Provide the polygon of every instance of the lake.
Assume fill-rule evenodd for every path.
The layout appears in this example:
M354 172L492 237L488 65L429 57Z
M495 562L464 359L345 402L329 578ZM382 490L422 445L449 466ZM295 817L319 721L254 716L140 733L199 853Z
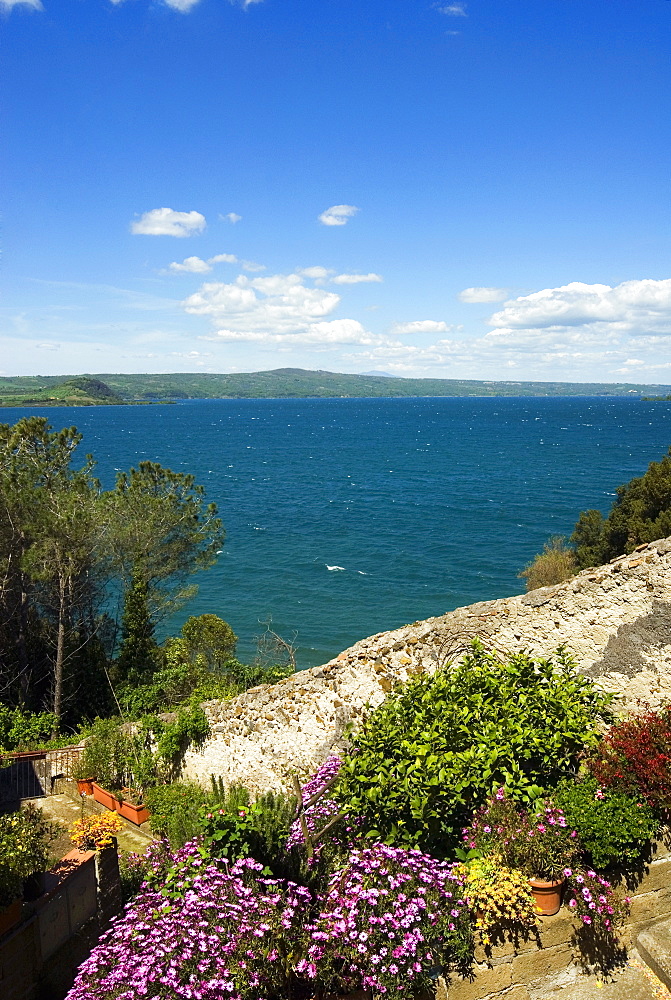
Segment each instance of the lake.
M518 573L552 534L569 534L581 510L596 507L608 512L617 486L644 472L650 461L660 459L671 443L671 404L612 397L243 400L203 400L151 406L6 409L0 419L9 424L30 412L46 415L55 429L74 423L85 436L80 451L94 453L103 485L112 486L115 472L147 459L193 474L219 508L228 534L216 565L198 577L199 594L170 625L174 633L188 614L216 613L228 621L240 638L238 652L242 659L254 656L254 639L268 619L284 638L296 637L300 668L324 662L358 639L481 600L507 596L524 590Z

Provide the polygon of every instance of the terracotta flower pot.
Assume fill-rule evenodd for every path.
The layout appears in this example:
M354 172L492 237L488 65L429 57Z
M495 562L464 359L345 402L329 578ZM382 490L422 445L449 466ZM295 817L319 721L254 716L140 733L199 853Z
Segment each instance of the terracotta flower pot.
M549 881L533 878L529 879L536 906L536 912L543 916L548 916L556 914L560 909L562 901L562 896L565 879Z
M140 825L149 819L150 814L148 809L143 805L134 805L126 800L120 800L116 800L116 808L120 815L134 823Z
M96 782L92 782L92 791L94 800L98 802L107 808L112 811L116 811L116 804L118 801L114 795L101 787Z
M87 779L78 779L77 782L78 793L80 794L93 795L93 781L92 777Z

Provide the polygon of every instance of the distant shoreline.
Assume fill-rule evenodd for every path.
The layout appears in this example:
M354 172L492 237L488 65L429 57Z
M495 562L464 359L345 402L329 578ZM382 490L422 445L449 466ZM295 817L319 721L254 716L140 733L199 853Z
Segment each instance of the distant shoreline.
M67 376L0 376L0 407L55 407L111 405L142 405L200 399L406 398L574 397L583 396L644 398L648 401L658 401L671 393L671 385L657 384L471 380L391 377L383 375L358 375L288 368L261 372L226 374L196 373L148 374L110 374Z

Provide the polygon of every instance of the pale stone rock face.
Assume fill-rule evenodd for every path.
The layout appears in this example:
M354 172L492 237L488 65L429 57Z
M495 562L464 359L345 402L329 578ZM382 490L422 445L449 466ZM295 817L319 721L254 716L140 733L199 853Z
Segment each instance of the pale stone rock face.
M325 665L301 672L273 686L260 686L228 702L208 702L203 705L214 733L200 752L187 754L185 775L207 784L214 773L227 783L242 782L256 792L287 785L293 774L306 775L342 744L345 728L362 717L366 706L377 707L394 684L458 658L474 637L502 653L524 650L546 657L563 644L574 656L582 672L619 696L623 707L634 706L639 698L654 705L671 696L671 537L639 548L634 554L617 558L609 565L586 570L564 584L505 599L482 602L359 641Z

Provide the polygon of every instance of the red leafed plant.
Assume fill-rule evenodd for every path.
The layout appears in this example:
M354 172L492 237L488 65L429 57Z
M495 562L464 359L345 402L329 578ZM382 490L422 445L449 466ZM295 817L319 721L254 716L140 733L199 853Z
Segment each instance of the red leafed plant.
M668 809L671 805L671 703L656 711L650 709L634 715L615 725L610 729L590 763L590 770L602 785L642 796L651 808Z

